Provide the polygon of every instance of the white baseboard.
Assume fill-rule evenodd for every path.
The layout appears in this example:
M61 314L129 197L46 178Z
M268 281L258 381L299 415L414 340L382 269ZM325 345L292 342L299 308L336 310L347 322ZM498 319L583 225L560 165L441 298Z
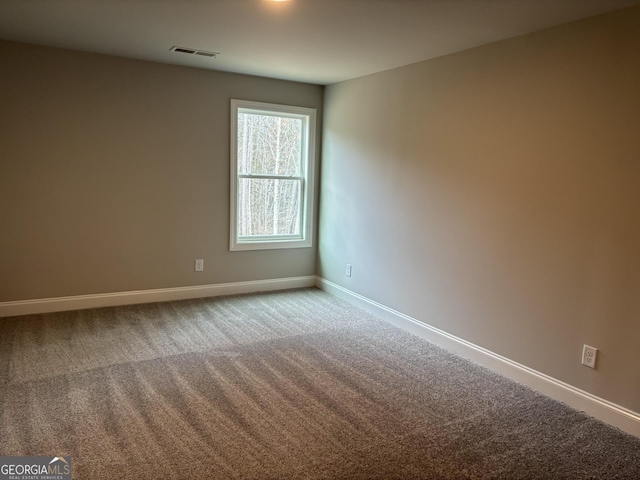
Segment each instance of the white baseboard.
M304 276L275 279L184 287L122 292L29 300L22 301L0 302L0 317L13 316L102 307L137 304L228 295L266 291L271 291L315 286L316 276Z
M640 414L620 406L502 356L390 308L322 278L318 277L316 286L373 314L450 351L503 375L508 378L532 388L548 396L640 438Z

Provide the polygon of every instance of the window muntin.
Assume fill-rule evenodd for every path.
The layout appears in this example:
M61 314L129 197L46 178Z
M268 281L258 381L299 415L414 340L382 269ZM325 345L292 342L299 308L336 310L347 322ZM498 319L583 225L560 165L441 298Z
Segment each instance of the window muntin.
M230 250L249 250L271 248L290 248L311 246L311 239L315 129L315 109L232 100L231 139L231 227Z

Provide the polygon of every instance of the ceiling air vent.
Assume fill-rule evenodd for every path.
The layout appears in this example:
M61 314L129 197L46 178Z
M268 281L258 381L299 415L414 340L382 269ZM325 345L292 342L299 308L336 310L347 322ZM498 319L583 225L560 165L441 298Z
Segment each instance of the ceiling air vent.
M217 52L212 52L177 46L173 46L170 50L176 52L192 55L196 55L200 56L216 58L219 53Z

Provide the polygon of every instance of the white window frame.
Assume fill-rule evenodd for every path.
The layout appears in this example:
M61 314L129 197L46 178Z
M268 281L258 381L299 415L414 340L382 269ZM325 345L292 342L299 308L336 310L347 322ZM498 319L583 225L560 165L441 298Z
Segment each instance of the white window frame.
M238 251L272 249L303 248L312 246L313 229L315 156L316 134L316 109L312 108L231 99L231 135L230 190L230 251ZM301 154L302 158L301 177L286 177L274 175L239 175L237 152L238 115L239 111L249 113L270 114L301 119L303 125ZM238 217L237 213L239 182L242 178L287 179L301 179L300 215L301 221L300 234L295 236L280 236L272 235L245 237L238 237Z

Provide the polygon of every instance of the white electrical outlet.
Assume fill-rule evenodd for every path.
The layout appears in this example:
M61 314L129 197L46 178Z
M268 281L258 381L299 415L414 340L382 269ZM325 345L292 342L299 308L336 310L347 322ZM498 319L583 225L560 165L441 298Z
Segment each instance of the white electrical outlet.
M351 264L346 264L346 276L351 277L352 268Z
M204 260L202 259L196 259L195 262L195 271L200 272L204 270Z
M598 349L585 344L583 347L582 360L582 364L588 367L595 369Z

